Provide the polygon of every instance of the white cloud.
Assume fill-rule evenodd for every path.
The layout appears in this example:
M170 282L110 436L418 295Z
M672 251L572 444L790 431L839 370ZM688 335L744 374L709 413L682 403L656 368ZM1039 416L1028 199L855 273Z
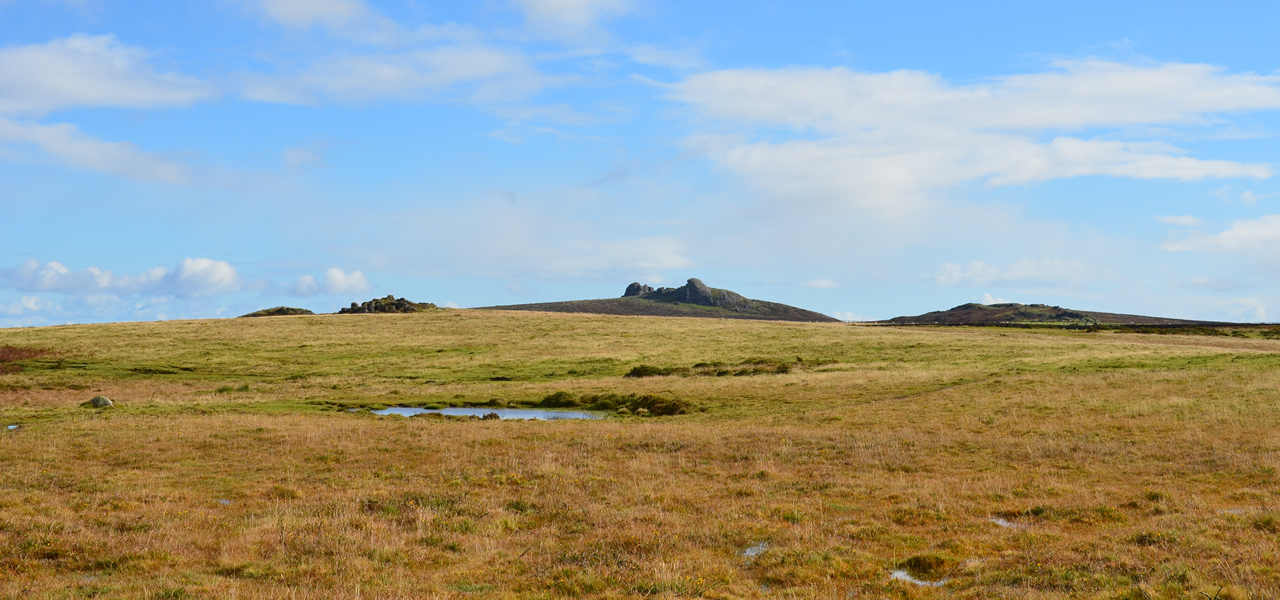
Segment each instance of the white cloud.
M369 289L370 285L363 273L359 271L353 271L349 273L337 268L330 268L325 271L323 286L326 293L333 294L342 294L363 292Z
M633 0L513 0L523 11L532 27L545 33L561 35L579 34L591 28L602 18L628 13L633 7Z
M1280 108L1280 77L1225 73L1214 66L1190 64L1131 65L1088 60L1056 63L1052 71L999 78L984 84L952 85L935 75L916 71L862 73L844 69L740 69L699 73L668 87L668 98L691 106L702 116L739 132L731 135L693 135L691 145L777 199L851 206L889 217L916 212L938 189L974 181L1000 186L1087 175L1188 180L1230 177L1266 178L1274 174L1271 165L1192 158L1180 149L1159 141L1137 142L1102 139L1100 133L1129 127L1203 125L1231 112ZM1068 131L1091 132L1090 136L1066 135Z
M323 141L316 141L306 145L287 148L281 153L281 161L290 168L298 168L310 166L326 166L323 154L328 147L328 143Z
M310 27L318 24L330 27L339 27L355 21L369 18L373 14L364 2L357 0L262 0L262 7L267 16L286 25L294 27Z
M1164 224L1183 226L1198 226L1203 222L1200 218L1189 216L1159 216L1155 219Z
M152 181L175 184L185 184L191 179L190 170L187 166L159 155L145 152L130 142L108 142L81 133L73 124L44 125L31 122L18 122L0 118L0 144L34 146L63 164L73 167L109 173L141 181Z
M1076 284L1097 277L1081 260L1045 259L1034 260L1024 259L1004 267L990 265L981 261L972 261L963 266L953 263L945 263L934 277L937 284L947 286L969 286L1002 285L1014 286Z
M374 11L363 0L259 0L257 4L262 14L286 27L298 29L322 28L331 36L361 43L374 44L410 44L428 41L453 40L478 40L483 36L472 27L452 23L425 25L411 31L392 20Z
M835 288L840 287L840 284L830 279L824 278L820 278L801 282L801 285L814 288Z
M853 312L845 312L837 311L832 313L832 316L842 321L852 322L861 321L867 321L868 319Z
M290 290L291 294L299 296L308 296L315 295L320 290L319 285L315 277L311 275L306 275L298 278L295 282Z
M1254 206L1259 200L1268 199L1280 195L1276 193L1262 194L1258 194L1251 190L1243 190L1237 194L1235 191L1236 187L1231 185L1227 185L1214 191L1213 194L1225 203L1232 204L1238 203L1248 206Z
M223 292L234 291L240 287L240 280L235 268L226 262L202 258L187 258L171 273L166 278L166 283L177 295L190 297L210 295Z
M214 91L198 79L174 73L158 73L147 64L148 52L119 43L113 35L74 35L45 43L0 48L0 148L31 146L67 166L115 174L137 180L184 184L190 178L187 167L170 159L143 151L131 143L106 141L84 134L71 124L47 125L22 119L42 116L55 111L85 107L154 108L170 106L185 106L214 95Z
M681 70L689 70L701 68L706 65L706 61L701 52L695 48L690 47L674 48L664 48L647 44L629 47L624 51L633 61L645 65L671 68Z
M116 275L112 271L91 267L76 272L55 261L44 263L30 258L18 267L0 271L0 283L5 288L23 292L48 292L82 296L102 297L115 294L152 295L175 295L185 297L198 297L233 291L241 289L241 282L235 268L226 262L202 258L187 258L175 268L155 267L136 275Z
M213 95L213 91L198 79L174 73L157 73L146 64L148 52L119 43L113 35L91 36L74 35L45 43L0 48L0 114L37 116L60 110L81 107L110 107L151 108L167 106L185 106Z
M549 83L550 79L540 74L527 58L519 54L481 45L447 45L437 47L390 53L334 55L320 60L297 73L280 76L252 76L245 80L244 94L248 99L269 102L311 104L326 100L345 102L362 102L388 98L407 100L423 99L438 96L451 88L461 88L452 94L486 102L506 102L526 97Z
M1162 249L1169 251L1193 251L1243 254L1261 258L1273 258L1280 257L1280 215L1266 215L1258 219L1247 219L1234 222L1230 228L1217 234L1196 236L1181 240L1167 242L1161 245Z
M982 304L990 305L995 304L1006 304L1010 302L1005 298L995 297L988 293L984 293L983 296Z
M311 275L300 276L289 288L289 293L299 296L310 296L322 293L334 295L357 293L367 291L371 286L366 277L361 271L346 272L338 268L328 268L324 274L321 281Z
M1267 194L1257 194L1250 190L1246 190L1240 194L1239 199L1241 203L1250 206L1255 205L1257 201L1274 197L1279 195L1275 193Z
M0 304L0 314L7 316L21 316L30 313L56 309L56 306L51 302L44 300L37 296L22 296L19 301L6 304Z
M1231 291L1242 287L1237 283L1219 278L1199 277L1195 277L1191 279L1190 284L1193 287L1215 291Z
M1267 322L1268 310L1264 301L1256 297L1239 297L1217 298L1191 297L1188 301L1210 311L1211 318L1232 321L1257 322Z

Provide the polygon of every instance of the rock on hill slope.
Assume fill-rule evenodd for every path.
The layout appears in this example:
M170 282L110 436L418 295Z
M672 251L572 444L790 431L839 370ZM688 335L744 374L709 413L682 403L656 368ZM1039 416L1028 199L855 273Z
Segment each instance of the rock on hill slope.
M511 310L653 316L724 318L812 322L840 322L836 319L819 313L783 304L750 299L728 290L711 288L698 279L689 279L686 285L676 288L655 288L637 283L632 283L621 298L542 303L485 307L480 310Z
M353 302L350 307L339 310L339 314L391 313L407 313L434 310L438 308L434 303L416 303L402 298L398 299L391 295L384 298L375 299L359 304Z
M969 303L948 310L931 312L916 316L903 316L880 322L888 324L929 325L980 325L1013 324L1113 325L1212 325L1210 322L1074 310L1041 304L1028 304L1007 303L986 305Z

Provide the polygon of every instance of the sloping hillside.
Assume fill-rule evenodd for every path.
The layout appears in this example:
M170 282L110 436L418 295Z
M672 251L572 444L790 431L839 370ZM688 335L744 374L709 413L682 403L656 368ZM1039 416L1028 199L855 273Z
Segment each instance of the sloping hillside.
M881 322L893 324L934 325L965 325L1026 324L1100 325L1213 325L1218 323L1189 320L1065 309L1061 307L1038 304L1005 303L988 305L969 303L948 310L931 312L916 316L901 316Z
M633 282L621 298L540 303L486 307L479 310L511 310L622 315L721 318L813 322L839 322L839 320L819 313L783 304L746 298L729 290L710 288L698 279L689 279L685 286L677 288L654 288Z

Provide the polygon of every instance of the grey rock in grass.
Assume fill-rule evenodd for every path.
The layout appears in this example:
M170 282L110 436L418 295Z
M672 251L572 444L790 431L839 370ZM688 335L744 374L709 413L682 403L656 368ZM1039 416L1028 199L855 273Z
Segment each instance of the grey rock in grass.
M110 408L115 406L112 400L104 396L96 396L87 403L93 408Z

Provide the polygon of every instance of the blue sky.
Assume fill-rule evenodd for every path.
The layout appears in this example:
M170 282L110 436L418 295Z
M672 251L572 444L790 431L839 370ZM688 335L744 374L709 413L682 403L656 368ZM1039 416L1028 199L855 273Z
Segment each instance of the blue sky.
M1280 321L1280 143L1279 4L1243 2L895 3L620 0L483 0L469 3L420 0L238 0L143 2L100 0L0 0L0 326L232 316L279 304L332 312L348 303L389 294L459 307L618 296L630 281L672 286L689 279L850 319L877 319L941 309L972 301L1040 302L1082 309L1232 321Z

